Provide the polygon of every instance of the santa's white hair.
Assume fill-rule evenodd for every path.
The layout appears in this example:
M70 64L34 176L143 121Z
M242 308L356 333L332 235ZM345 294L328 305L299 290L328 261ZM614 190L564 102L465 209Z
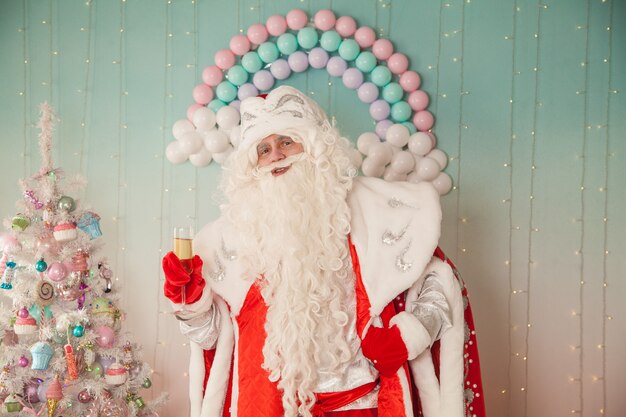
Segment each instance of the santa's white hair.
M278 388L283 391L284 416L311 416L311 409L315 402L314 390L318 381L318 371L337 372L352 359L354 354L347 342L349 304L353 297L354 285L347 240L350 229L350 213L346 201L356 171L349 159L350 144L327 124L324 129L317 127L288 129L275 133L288 136L304 145L305 150L296 160L285 174L278 177L256 167L256 145L236 151L225 165L220 188L226 199L222 211L239 230L242 240L239 256L252 280L261 277L261 291L268 308L266 326L267 338L263 349L264 359L263 367L269 371L271 380L278 381ZM286 160L274 164L280 167Z

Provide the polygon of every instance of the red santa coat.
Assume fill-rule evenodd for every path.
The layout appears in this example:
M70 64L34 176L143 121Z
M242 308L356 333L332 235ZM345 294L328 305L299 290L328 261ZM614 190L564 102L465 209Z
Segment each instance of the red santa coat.
M452 313L452 325L435 345L410 360L391 377L381 377L378 401L378 415L382 417L416 416L443 417L484 416L484 408L473 324L464 286L456 276L452 265L442 260L442 253L436 251L440 232L441 214L437 192L428 184L390 183L372 178L357 178L348 199L351 215L351 254L356 278L357 316L357 332L362 337L373 321L380 318L385 326L402 308L409 308L418 295L424 279L435 274L441 283ZM222 217L201 231L194 241L194 251L206 261L203 273L214 293L211 301L204 297L192 307L198 309L212 301L221 313L221 329L215 350L206 352L193 342L190 369L191 416L196 417L220 417L229 413L242 417L261 415L271 417L283 415L280 394L261 367L264 334L265 306L252 280L246 279L239 263L229 261L227 254L236 252L238 239L234 230ZM418 323L414 333L417 337L425 331ZM413 333L403 330L403 337L411 339ZM243 331L251 325L256 331Z

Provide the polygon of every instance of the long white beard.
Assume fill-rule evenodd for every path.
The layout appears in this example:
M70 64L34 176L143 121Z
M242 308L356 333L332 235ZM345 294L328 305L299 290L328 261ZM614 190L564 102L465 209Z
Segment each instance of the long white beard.
M286 416L310 416L310 410L315 401L314 390L318 381L318 370L332 372L351 360L353 355L347 341L348 324L349 318L347 312L354 284L348 271L351 267L347 245L350 218L346 200L351 181L342 182L333 168L319 170L305 154L303 160L294 163L285 174L275 177L268 173L258 173L257 181L231 194L225 213L240 230L243 240L239 255L253 277L263 273L262 295L268 306L266 326L267 337L263 350L265 360L263 365L270 373L270 379L278 382L279 389L283 390L283 405Z

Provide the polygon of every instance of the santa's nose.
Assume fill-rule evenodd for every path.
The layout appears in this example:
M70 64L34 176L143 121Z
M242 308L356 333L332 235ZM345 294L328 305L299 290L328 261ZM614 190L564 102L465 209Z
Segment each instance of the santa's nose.
M276 147L271 150L271 152L269 158L270 162L276 162L285 159L285 156L281 149L277 147Z

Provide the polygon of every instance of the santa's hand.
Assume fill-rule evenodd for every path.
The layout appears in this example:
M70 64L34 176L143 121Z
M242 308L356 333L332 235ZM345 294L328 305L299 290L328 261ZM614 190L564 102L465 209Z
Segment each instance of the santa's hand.
M202 269L203 263L200 257L197 255L190 261L191 271L187 273L180 260L173 252L169 252L162 260L162 265L165 276L164 295L174 303L179 304L183 303L183 289L185 292L185 304L192 304L200 299L206 283L202 275Z

